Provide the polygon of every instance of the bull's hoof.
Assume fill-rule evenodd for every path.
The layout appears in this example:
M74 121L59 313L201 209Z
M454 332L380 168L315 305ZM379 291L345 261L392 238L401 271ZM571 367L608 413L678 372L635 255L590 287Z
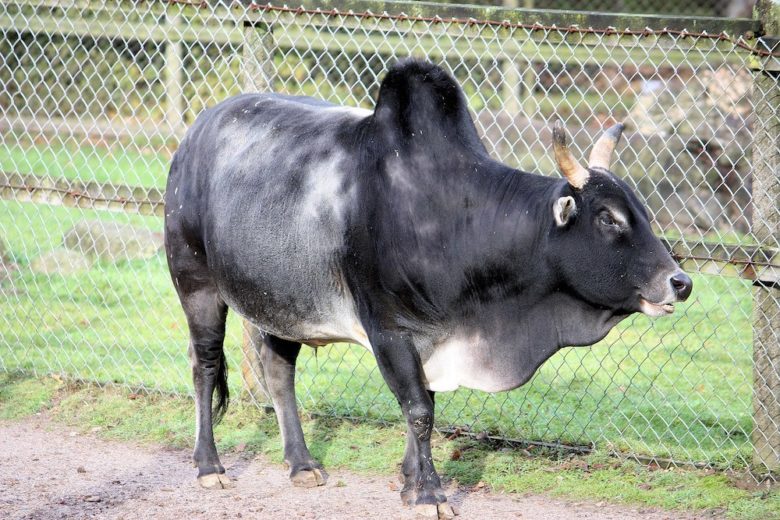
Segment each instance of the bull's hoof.
M418 518L422 518L436 520L450 520L454 518L455 514L452 508L447 502L445 502L438 504L419 504L415 506L415 513Z
M440 504L418 504L414 506L414 510L418 518L430 518L434 520L451 520L455 517L455 513L447 502L443 502Z
M200 476L197 479L200 486L205 489L228 489L234 487L234 484L228 476L224 474L214 473L206 475Z
M438 519L438 509L436 504L420 504L415 506L415 513L418 518L433 519Z
M403 505L408 506L412 506L416 501L416 497L417 495L416 490L405 488L401 490L400 494L402 501Z
M456 514L451 506L446 502L440 503L437 507L439 520L450 520L454 518Z
M290 479L295 487L312 488L325 485L329 476L324 470L317 468L301 470L291 475Z

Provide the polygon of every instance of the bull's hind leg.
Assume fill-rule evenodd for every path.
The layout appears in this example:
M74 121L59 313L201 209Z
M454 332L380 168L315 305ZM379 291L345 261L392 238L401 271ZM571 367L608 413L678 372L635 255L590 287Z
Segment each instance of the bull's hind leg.
M192 248L178 247L176 255L168 255L171 271L188 323L190 334L189 351L195 393L196 415L196 442L193 458L194 463L198 470L198 482L203 488L214 489L228 488L231 484L219 459L213 437L213 417L217 423L228 406L227 368L223 348L227 310L227 306L221 298L202 258L188 253ZM217 390L217 405L212 413L212 394Z
M227 369L223 349L227 311L227 307L218 294L215 288L206 287L182 296L182 301L188 320L190 331L189 355L191 360L196 404L196 443L193 460L198 470L198 481L201 486L208 489L228 488L231 484L219 459L213 437L213 422L217 422L227 406ZM212 398L215 387L218 392L218 401L215 411L217 421L213 421Z
M227 307L215 290L202 290L188 296L185 309L191 308L195 313L187 312L191 336L189 348L195 392L196 414L196 443L193 460L198 470L198 481L201 486L208 489L218 489L230 487L231 483L218 457L213 435L213 423L218 422L227 407L227 370L223 347ZM216 387L218 398L217 406L212 412L212 397Z
M296 361L302 345L257 331L254 343L260 347L259 357L261 362L267 387L271 397L283 440L285 461L291 470L290 479L296 487L314 487L324 485L328 477L321 464L313 459L306 445L297 409L294 382Z

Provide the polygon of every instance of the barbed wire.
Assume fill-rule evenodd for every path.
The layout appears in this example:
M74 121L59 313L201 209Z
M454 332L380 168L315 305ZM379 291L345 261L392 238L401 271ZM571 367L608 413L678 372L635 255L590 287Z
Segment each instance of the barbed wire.
M304 14L337 17L353 17L357 18L415 22L461 24L471 26L484 26L517 29L585 34L596 34L606 36L637 36L641 37L660 36L671 36L681 38L711 39L730 43L757 56L780 58L780 51L775 52L747 44L740 37L736 39L724 31L710 34L705 31L697 32L684 29L654 29L647 27L640 30L627 28L621 29L611 26L604 28L582 28L577 25L561 26L536 23L529 24L502 20L432 16L430 17L404 14L389 14L388 12L374 13L369 10L361 12L341 11L336 8L329 9L280 6L276 6L270 3L264 4L251 3L247 5L234 1L230 6L243 8L254 11L289 13L299 15ZM178 4L204 8L210 8L208 1L178 0L165 0L171 4Z

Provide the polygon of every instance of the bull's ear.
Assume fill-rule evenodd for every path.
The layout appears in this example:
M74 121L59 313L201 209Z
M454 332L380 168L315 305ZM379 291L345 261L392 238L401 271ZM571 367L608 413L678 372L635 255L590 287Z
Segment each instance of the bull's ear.
M553 213L555 221L558 227L566 226L569 221L576 213L577 210L574 198L570 196L564 196L566 197L561 197L556 200L553 205Z

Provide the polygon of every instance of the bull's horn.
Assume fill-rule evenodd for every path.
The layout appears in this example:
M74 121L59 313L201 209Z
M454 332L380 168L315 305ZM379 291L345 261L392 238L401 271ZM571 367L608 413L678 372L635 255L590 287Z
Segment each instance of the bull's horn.
M589 177L589 172L575 160L567 145L566 133L560 120L556 120L553 127L553 145L555 158L559 169L566 178L571 186L577 189L582 189L587 182Z
M589 158L589 167L594 168L601 168L606 170L610 169L611 158L614 150L621 137L624 127L623 123L619 123L612 126L603 133L594 146Z

